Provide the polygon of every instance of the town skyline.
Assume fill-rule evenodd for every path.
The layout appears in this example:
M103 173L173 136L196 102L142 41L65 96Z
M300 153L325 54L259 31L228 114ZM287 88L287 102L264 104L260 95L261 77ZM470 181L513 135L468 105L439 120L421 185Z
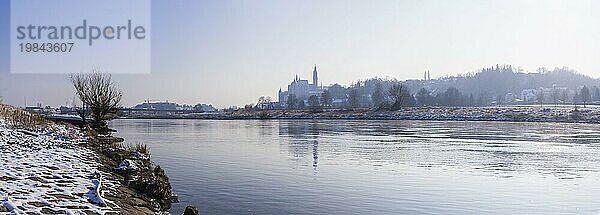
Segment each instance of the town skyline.
M596 59L600 52L600 29L596 28L600 23L600 3L596 1L561 1L557 0L539 1L481 1L465 0L448 2L430 1L257 1L250 4L232 1L205 2L185 0L173 5L170 1L154 0L152 4L152 57L151 73L146 75L123 74L113 76L127 94L123 99L125 107L147 99L169 100L184 103L206 102L220 107L253 103L260 94L277 98L276 89L286 86L296 74L309 79L313 64L319 65L320 77L324 85L335 83L347 85L358 80L376 77L391 77L401 80L421 78L424 71L429 70L432 78L468 73L497 64L520 66L527 71L534 71L540 67L552 68L566 66L594 78L600 77L600 63ZM8 104L23 105L25 96L32 103L38 102L55 106L64 104L75 95L66 75L10 75L9 66L10 58L6 52L0 51L0 94ZM9 9L4 0L0 5L0 28L9 29ZM0 35L0 50L8 50L10 36L4 30Z
M465 86L461 86L461 79L476 79L482 75L487 76L491 73L501 74L505 72L516 75L522 75L513 77L521 81L532 82L531 78L537 75L545 76L549 74L556 76L565 76L567 80L574 80L583 78L583 82L566 84L559 80L551 78L543 83L538 83L534 80L535 85L527 85L516 87L498 85L499 83L489 84L507 88L515 88L515 89L495 92L485 91L485 102L476 106L497 105L498 101L508 105L523 104L535 104L538 100L539 93L545 94L542 103L552 104L560 101L551 99L551 94L561 92L560 104L568 104L574 102L573 96L585 85L591 90L590 95L596 102L600 95L600 79L591 77L567 67L556 67L552 69L543 67L532 71L526 71L521 68L510 65L496 65L473 72L432 78L430 69L423 71L420 78L402 79L391 77L382 77L376 76L363 79L358 79L347 84L333 82L326 84L319 80L321 73L318 69L318 65L314 64L311 71L312 75L311 80L295 73L293 79L287 82L282 82L283 87L273 90L275 95L265 94L257 95L248 102L240 104L229 104L221 105L206 101L180 101L169 98L151 98L123 103L124 108L138 108L146 105L157 104L169 106L176 104L178 108L171 109L193 110L195 105L209 105L217 109L242 108L260 103L256 98L264 97L274 104L269 108L282 109L288 109L288 97L293 94L295 99L303 101L305 107L308 108L309 96L316 96L319 100L324 92L334 93L331 107L346 108L350 90L368 87L369 92L362 90L363 96L368 96L368 101L360 101L368 105L366 107L372 107L373 103L369 105L372 93L373 86L368 86L367 82L383 82L387 85L398 83L406 86L413 97L417 98L418 91L422 88L428 90L431 97L441 93L449 87L458 87L465 97L474 95L472 91L462 92ZM55 107L65 106L69 107L78 102L75 97L63 103L57 104L50 104L28 99L24 97L23 103L12 104L17 106L42 107L48 106ZM487 85L488 80L484 80L480 85ZM384 94L388 93L388 88L384 88ZM479 92L474 96L480 96Z

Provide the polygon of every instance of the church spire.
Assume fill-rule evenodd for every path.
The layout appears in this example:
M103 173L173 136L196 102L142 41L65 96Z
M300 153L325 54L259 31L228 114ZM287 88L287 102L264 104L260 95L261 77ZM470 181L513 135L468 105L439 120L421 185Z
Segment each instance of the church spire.
M318 74L316 64L314 65L313 76L313 85L318 86Z

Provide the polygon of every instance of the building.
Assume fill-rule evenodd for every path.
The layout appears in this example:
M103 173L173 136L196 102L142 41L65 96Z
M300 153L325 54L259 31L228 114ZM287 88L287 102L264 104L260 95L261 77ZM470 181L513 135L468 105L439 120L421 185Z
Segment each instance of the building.
M312 83L307 80L302 80L296 75L293 81L287 86L287 90L283 92L280 87L278 95L278 99L280 106L285 107L287 106L288 100L291 95L294 95L298 100L303 101L306 105L309 97L313 95L320 97L324 90L322 86L319 86L318 81L318 73L316 65L315 65L313 70L313 74Z
M521 98L516 95L516 94L510 92L505 94L503 103L506 104L516 104L522 101Z
M215 112L218 110L211 105L212 104L204 104L198 103L200 104L196 104L193 108L193 110L201 112Z
M430 76L430 72L431 71L427 70L424 72L424 76L423 81L429 81L431 80Z
M525 102L535 102L537 99L537 91L534 89L523 89L521 93L521 100Z
M564 103L570 101L572 102L572 98L576 93L576 91L570 90L566 87L558 87L554 84L551 88L547 88L541 87L537 89L526 89L522 90L521 94L521 98L522 102L530 103L533 102L540 102L549 103Z
M164 101L153 101L147 100L142 103L134 106L133 105L132 109L142 110L175 111L186 111L209 112L214 112L218 110L211 105L209 104L202 104L200 103L195 105L183 104L179 104L174 102Z
M135 105L132 109L154 110L177 110L183 108L178 104L173 102L165 101L144 101L143 103Z

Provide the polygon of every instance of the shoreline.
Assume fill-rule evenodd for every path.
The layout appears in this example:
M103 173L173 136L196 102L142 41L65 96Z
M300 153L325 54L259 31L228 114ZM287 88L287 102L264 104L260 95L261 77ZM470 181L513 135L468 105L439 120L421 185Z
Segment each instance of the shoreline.
M411 120L434 121L487 121L510 122L545 122L568 123L588 123L595 124L600 123L600 109L594 108L582 108L556 107L412 107L397 111L353 110L326 110L319 112L313 112L306 110L240 110L232 112L224 112L213 114L188 114L166 115L131 115L118 118L120 119L188 119L211 120Z
M130 148L122 145L120 141L111 143L103 142L105 143L94 143L94 145L90 146L97 155L97 161L101 164L100 169L110 173L105 177L119 182L120 186L113 192L106 193L105 198L114 202L119 206L119 212L125 214L155 214L168 213L170 206L170 198L167 206L163 204L164 199L153 198L149 195L153 192L147 189L141 190L137 183L141 183L142 180L158 181L152 172L156 166L151 161L149 152L139 150L135 147ZM171 193L171 188L167 178L163 178L159 180L166 180L170 197ZM128 166L123 166L124 162Z
M111 214L168 214L173 197L170 183L166 174L160 167L152 163L148 149L143 145L130 146L114 142L115 138L105 138L98 136L92 131L83 132L77 128L68 124L53 122L38 114L33 114L11 106L0 104L0 160L3 164L0 168L0 213L14 213L19 214L32 213Z

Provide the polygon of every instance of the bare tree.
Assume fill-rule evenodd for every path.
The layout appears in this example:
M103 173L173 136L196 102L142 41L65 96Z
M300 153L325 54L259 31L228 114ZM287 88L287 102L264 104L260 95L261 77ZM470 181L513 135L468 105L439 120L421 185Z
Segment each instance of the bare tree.
M392 102L390 108L390 110L394 111L399 110L403 107L409 106L413 106L415 102L414 99L410 93L409 89L404 85L402 84L394 84L389 90L390 98L391 96Z
M553 88L551 92L552 95L551 96L553 100L555 108L557 106L560 94L559 90L555 88Z
M322 94L321 95L320 102L323 107L328 107L332 106L332 98L333 100L331 93L330 94L329 90L324 90Z
M76 94L82 102L84 112L86 105L91 111L91 115L93 118L90 124L91 127L101 134L108 134L109 130L106 121L112 119L118 108L122 97L122 92L113 81L110 74L102 73L95 70L91 73L78 73L70 75L70 79L76 91Z
M585 108L587 103L590 101L591 101L591 94L588 87L584 85L580 91L580 97L582 104L583 102L583 107Z
M538 100L540 104L540 107L543 107L543 103L545 98L545 91L544 93L543 89L539 89L537 94Z
M299 106L300 101L301 100L297 99L296 95L292 93L292 94L289 95L287 101L287 108L290 109L297 109Z
M357 108L360 106L359 99L358 91L356 88L352 88L348 94L347 105L348 109L353 110L351 109Z
M272 100L270 96L260 96L256 105L256 108L261 109L271 109L271 104Z
M308 100L308 105L310 108L312 112L320 112L321 110L321 105L319 101L319 99L317 95L311 95Z
M376 83L374 91L371 96L373 105L375 108L376 109L380 108L380 107L384 101L385 97L384 94L383 89L380 82L378 82Z

